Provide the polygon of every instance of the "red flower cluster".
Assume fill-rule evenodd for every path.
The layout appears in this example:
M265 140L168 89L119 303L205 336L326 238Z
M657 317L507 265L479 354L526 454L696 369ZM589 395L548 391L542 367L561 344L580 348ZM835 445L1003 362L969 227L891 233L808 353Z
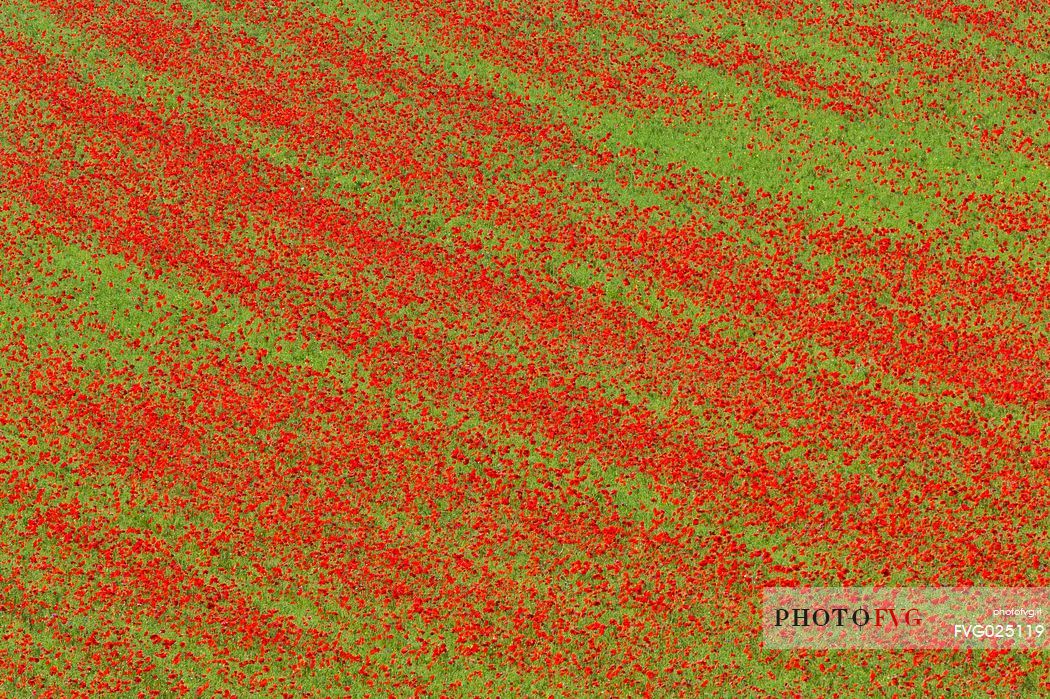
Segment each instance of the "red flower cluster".
M824 654L764 649L756 610L765 585L1045 585L1050 266L1048 226L1047 14L1017 5L706 3L688 8L649 2L492 3L403 1L188 3L42 0L5 9L0 24L0 251L0 576L4 691L37 696L725 696L900 696L1046 690L1049 673L1038 654Z

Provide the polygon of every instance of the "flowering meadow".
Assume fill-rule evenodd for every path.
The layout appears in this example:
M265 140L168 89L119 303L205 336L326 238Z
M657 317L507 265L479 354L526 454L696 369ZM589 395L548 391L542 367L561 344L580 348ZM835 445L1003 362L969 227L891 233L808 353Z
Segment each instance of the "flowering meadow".
M0 0L0 694L12 697L900 697L1037 697L1050 695L1050 663L1042 651L774 650L762 642L762 589L777 586L1050 587L1050 6L1043 0L744 0Z

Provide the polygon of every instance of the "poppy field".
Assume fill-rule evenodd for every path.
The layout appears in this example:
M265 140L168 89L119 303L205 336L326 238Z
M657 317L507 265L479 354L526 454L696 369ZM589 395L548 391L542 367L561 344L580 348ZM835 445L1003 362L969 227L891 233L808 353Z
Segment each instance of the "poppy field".
M0 14L0 694L13 697L1029 697L1050 696L1050 666L1043 651L771 650L761 640L761 590L773 586L1050 587L1050 7L1044 1L616 0L2 0Z

